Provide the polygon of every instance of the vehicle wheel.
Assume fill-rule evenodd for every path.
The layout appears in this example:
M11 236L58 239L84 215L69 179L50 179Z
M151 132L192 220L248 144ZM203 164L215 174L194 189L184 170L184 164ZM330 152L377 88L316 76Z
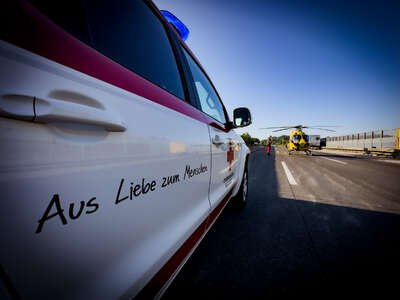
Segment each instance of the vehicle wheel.
M247 162L244 171L242 180L241 185L237 194L234 199L237 205L242 208L243 207L245 206L247 202L248 184L248 173Z

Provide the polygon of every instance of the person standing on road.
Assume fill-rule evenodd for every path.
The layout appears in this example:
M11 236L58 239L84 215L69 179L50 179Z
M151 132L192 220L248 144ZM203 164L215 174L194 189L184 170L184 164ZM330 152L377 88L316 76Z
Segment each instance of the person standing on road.
M267 140L266 147L266 151L268 156L270 155L272 142L272 138L270 135L269 138Z

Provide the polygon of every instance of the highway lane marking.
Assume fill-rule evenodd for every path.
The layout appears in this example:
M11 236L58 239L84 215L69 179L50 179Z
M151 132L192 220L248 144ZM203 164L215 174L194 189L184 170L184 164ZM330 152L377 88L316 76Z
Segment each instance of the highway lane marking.
M297 185L297 183L294 178L292 174L284 161L281 161L282 165L288 180L291 185Z
M320 157L331 161L332 161L345 165L347 165L347 162L340 161L338 160L325 157Z

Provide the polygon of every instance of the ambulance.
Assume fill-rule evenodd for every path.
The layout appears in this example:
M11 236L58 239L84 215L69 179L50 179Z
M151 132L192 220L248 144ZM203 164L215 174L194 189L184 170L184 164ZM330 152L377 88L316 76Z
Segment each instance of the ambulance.
M161 11L150 1L131 0L107 1L83 0L56 1L36 0L27 1L3 0L0 5L2 13L0 32L0 186L1 196L0 299L139 299L160 298L231 198L242 208L247 201L249 148L233 129L250 125L252 121L249 109L242 107L234 109L231 120L210 78L184 41L190 30L170 12Z

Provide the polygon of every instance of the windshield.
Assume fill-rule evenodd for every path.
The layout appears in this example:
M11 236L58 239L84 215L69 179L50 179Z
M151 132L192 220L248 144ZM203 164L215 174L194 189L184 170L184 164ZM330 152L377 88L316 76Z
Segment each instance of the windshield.
M296 134L297 135L293 135L292 140L293 143L299 143L301 138L301 136Z

